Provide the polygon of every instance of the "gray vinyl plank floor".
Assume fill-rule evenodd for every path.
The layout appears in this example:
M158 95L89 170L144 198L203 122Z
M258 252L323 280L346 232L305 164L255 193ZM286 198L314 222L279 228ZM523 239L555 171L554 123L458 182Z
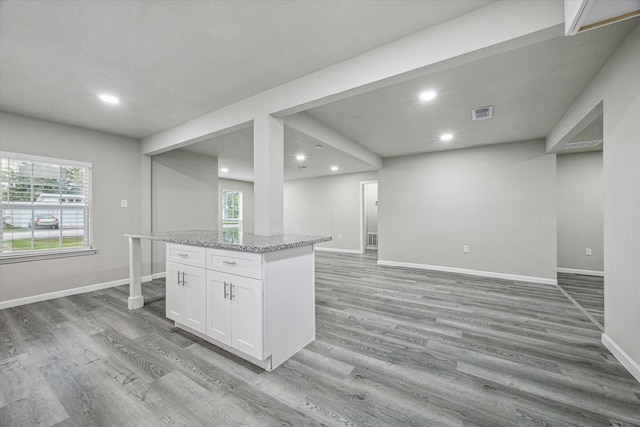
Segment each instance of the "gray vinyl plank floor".
M195 337L176 329L165 316L164 280L143 284L146 306L140 310L127 310L127 286L0 310L0 426L282 426L479 426L625 426L640 425L640 385L600 343L600 330L558 287L376 265L375 254L357 255L318 253L316 257L317 339L273 372L266 372ZM600 306L597 282L585 276L559 277L562 288L596 317Z
M558 273L558 285L571 297L603 328L604 326L604 278L602 277L563 273Z

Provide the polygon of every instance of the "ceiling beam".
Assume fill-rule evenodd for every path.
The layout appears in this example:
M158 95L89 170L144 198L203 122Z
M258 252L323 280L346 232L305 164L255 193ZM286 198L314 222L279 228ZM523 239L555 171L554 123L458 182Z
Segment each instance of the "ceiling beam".
M377 169L382 169L383 165L383 161L381 157L353 140L338 132L334 129L317 120L305 113L298 113L285 118L285 125L309 136L348 155L360 160Z
M148 155L158 154L220 132L228 128L252 121L256 117L268 114L281 117L405 80L417 77L418 73L427 74L433 66L448 67L504 52L561 35L563 31L563 3L553 0L540 0L528 2L498 1L479 9L337 64L263 92L146 138L142 142L142 153Z

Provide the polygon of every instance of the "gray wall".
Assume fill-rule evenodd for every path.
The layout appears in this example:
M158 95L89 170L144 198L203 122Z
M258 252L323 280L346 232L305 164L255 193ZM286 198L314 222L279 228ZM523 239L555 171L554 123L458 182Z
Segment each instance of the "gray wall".
M243 194L242 204L243 220L243 232L254 233L254 204L253 200L254 196L254 190L253 183L251 182L227 179L219 179L218 184L218 190L219 196L218 207L219 219L220 223L218 228L221 228L222 199L223 190L230 190L241 191Z
M0 301L4 301L113 281L128 278L128 243L123 233L139 231L141 219L140 162L141 155L138 141L83 129L6 113L0 113L0 150L81 161L93 163L93 245L99 251L93 255L0 265L1 275ZM128 199L128 208L120 208L120 199Z
M544 141L533 141L497 145L468 149L389 159L385 159L384 169L379 172L379 260L485 271L556 280L556 155L546 155ZM470 245L470 253L463 253L463 245Z
M604 272L603 237L603 217L604 213L603 188L603 174L602 151L571 154L557 155L557 182L558 268L588 270L600 272ZM586 256L586 247L593 251L591 256Z
M604 179L604 259L605 281L605 333L638 364L640 364L640 169L640 80L638 72L640 68L640 27L638 27L603 69L590 86L591 92L602 96L604 107L603 121L604 131L603 161Z
M213 230L218 229L218 163L217 158L209 157L178 149L158 155L152 157L151 172L152 232L164 231L208 229ZM165 271L165 243L153 242L152 255L153 262L152 269L153 273Z
M307 234L332 236L333 240L317 246L352 251L360 251L360 181L377 180L377 172L368 172L315 178L286 181L284 187L284 233L289 234Z

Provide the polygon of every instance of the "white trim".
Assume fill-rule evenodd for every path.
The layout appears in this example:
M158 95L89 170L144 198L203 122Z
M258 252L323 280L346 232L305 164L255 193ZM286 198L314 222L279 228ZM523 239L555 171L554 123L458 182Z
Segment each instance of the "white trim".
M166 278L166 272L161 272L157 273L154 273L150 276L144 276L142 280L144 282L148 281L162 278ZM145 279L148 277L149 277L149 279Z
M67 166L75 166L89 168L93 168L93 164L89 162L78 161L74 160L62 159L50 157L41 156L19 153L0 151L0 157L5 158L10 158L16 160L24 160L40 162L47 163L56 163L60 165Z
M69 289L48 293L4 301L0 301L0 310L2 309L24 305L44 301L63 297L95 291L129 284L129 278L125 279L122 279L90 285ZM142 278L143 283L151 280L152 276L146 276ZM165 273L157 273L161 275Z
M557 270L558 273L564 273L573 274L586 275L593 276L604 277L604 271L586 270L579 269L563 268L558 267Z
M67 250L63 249L48 251L46 250L23 253L6 253L0 254L0 265L5 264L17 263L34 261L52 259L72 257L89 255L93 255L97 253L97 249L93 248L84 248L80 249L75 249Z
M315 246L315 250L318 251L335 252L340 253L357 254L362 255L364 252L360 250L346 249L323 247Z
M602 343L616 358L635 378L636 380L640 382L640 365L635 361L619 346L614 342L612 338L605 333L602 333L601 338Z
M383 266L392 266L439 271L484 277L485 277L526 282L550 285L557 285L557 281L558 280L531 276L526 276L503 273L483 271L459 268L442 266L436 266L423 264L411 263L392 261L378 260L376 264Z

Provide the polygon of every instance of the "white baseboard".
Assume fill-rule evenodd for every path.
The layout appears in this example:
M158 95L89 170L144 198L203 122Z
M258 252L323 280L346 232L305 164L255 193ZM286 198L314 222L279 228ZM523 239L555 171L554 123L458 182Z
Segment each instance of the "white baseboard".
M69 289L26 297L9 300L0 302L0 310L2 309L24 305L58 298L68 296L84 293L125 285L129 283L129 278L90 285ZM165 272L161 273L157 273L151 276L144 276L141 278L142 282L147 282L155 278L165 277Z
M635 361L621 348L604 332L601 336L601 341L603 344L630 373L634 376L636 380L640 382L640 365Z
M150 277L149 281L152 280L163 278L166 278L166 272L161 272L159 273L155 273L150 276L144 276L146 277ZM143 278L143 282L148 281Z
M564 273L573 274L584 275L595 276L604 277L604 271L584 270L580 269L562 268L558 267L557 270L558 273Z
M335 252L339 253L358 254L362 255L363 253L362 251L358 250L344 249L336 248L320 247L316 246L315 249L317 251Z
M477 276L509 280L543 284L552 285L557 285L557 281L558 280L531 276L526 276L502 273L459 268L412 263L378 260L377 264L384 266L393 266L429 270L454 273Z

